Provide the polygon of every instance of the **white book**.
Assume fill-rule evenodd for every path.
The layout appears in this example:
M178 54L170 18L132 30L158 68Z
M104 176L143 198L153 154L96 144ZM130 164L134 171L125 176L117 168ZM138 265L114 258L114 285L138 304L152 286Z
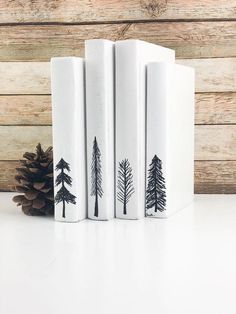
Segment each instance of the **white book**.
M146 216L153 217L166 217L191 203L193 199L194 189L194 69L185 66L161 62L159 63L150 63L147 67L147 147L146 170Z
M84 63L83 59L74 57L67 57L63 58L51 58L51 78L52 100L53 136L54 170L55 219L58 221L75 222L86 218L86 169L85 146L85 110L84 87Z
M175 58L175 54L173 50L152 44L137 40L116 41L116 137L116 210L116 218L136 219L144 217L145 213L145 122L146 118L145 114L146 82L146 63L153 61L165 61L174 62Z
M114 126L114 44L112 41L99 39L85 41L86 77L86 112L87 134L87 153L88 193L88 216L90 219L103 220L108 220L114 217Z

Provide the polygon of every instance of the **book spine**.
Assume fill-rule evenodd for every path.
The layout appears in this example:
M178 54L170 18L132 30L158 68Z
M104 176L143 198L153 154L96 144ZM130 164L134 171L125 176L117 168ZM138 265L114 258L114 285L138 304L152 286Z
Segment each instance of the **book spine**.
M147 138L146 161L146 216L164 218L183 208L192 202L193 197L194 149L194 72L192 68L174 64L160 63L150 63L147 67Z
M144 175L142 176L142 172L144 173L144 154L145 144L139 136L144 137L145 129L145 107L140 106L140 102L139 98L141 93L139 87L144 88L144 76L140 77L137 58L137 45L130 43L125 44L117 42L116 45L116 217L126 219L137 219L143 217L144 213ZM140 86L140 79L142 82ZM143 110L143 119L142 117Z
M85 111L84 88L84 62L82 58L67 57L65 58L51 58L51 65L52 110L53 126L54 173L54 185L55 207L55 220L66 222L76 222L86 218L86 178L85 139Z
M168 108L167 99L168 92L167 87L167 73L165 65L156 63L158 64L147 64L147 130L146 161L146 217L166 217L166 200L167 202L166 180L167 170L166 172L167 160L167 112Z
M103 220L108 220L114 218L114 127L114 43L110 40L89 40L85 41L86 75L86 112L87 134L87 152L88 194L88 216L90 219Z

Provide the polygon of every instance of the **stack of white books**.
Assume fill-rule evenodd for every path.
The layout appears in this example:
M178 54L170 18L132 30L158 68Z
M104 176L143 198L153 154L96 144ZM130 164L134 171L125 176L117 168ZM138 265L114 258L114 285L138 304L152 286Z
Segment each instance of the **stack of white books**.
M190 204L193 198L194 176L194 72L193 68L175 64L175 51L160 46L137 40L127 40L114 42L101 39L85 40L85 59L74 57L52 58L51 65L53 116L55 219L59 221L72 222L88 218L98 220L108 220L113 218L134 219L145 217L166 217Z

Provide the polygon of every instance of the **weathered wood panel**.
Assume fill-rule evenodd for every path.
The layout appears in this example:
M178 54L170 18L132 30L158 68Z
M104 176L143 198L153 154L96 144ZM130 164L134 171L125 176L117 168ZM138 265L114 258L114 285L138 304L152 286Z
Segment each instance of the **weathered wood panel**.
M178 63L196 68L196 92L224 92L228 91L230 92L236 90L236 58L214 58L212 59L193 59L177 60L177 64Z
M195 149L195 193L236 193L236 54L236 1L220 0L216 2L212 0L110 0L106 1L86 0L81 1L73 0L61 1L57 0L47 1L21 1L4 1L0 2L0 44L0 95L0 130L1 138L0 161L0 191L13 190L16 162L26 150L32 151L40 140L45 147L52 143L51 132L50 67L48 61L53 56L84 55L84 40L88 38L105 38L113 40L136 38L175 49L179 63L194 66L196 70L196 82ZM49 25L56 22L60 25ZM25 23L33 23L30 25L22 25Z
M236 22L224 22L170 22L160 23L156 22L148 23L109 24L91 25L41 25L35 26L30 25L4 26L0 27L0 61L49 61L52 56L66 56L71 55L84 56L84 41L89 38L104 38L112 40L117 40L134 38L165 46L176 50L176 56L179 58L196 58L219 57L236 57Z
M0 75L0 94L50 94L50 64L42 62L0 62L0 73L3 75Z
M16 161L0 161L0 191L14 191L15 181L14 176L15 178L16 172L15 168L19 166L19 163Z
M1 142L0 156L0 160L17 160L22 157L22 154L26 151L34 151L36 146L39 142L46 147L52 144L52 139L51 126L0 126Z
M0 72L5 74L0 76L0 94L50 94L50 63L46 62L0 62ZM196 69L196 92L217 92L236 91L236 58L214 58L212 59L185 59L177 60L178 63L191 66Z
M236 193L236 161L195 161L195 193L212 194L217 194L228 193L226 194Z
M51 112L51 95L12 95L10 96L0 96L0 125L51 125L52 121Z
M236 125L197 125L195 128L195 160L236 160Z
M196 101L195 106L195 123L198 124L236 124L236 93L197 93L195 96Z
M195 128L195 160L236 160L236 125L197 125ZM51 145L52 141L51 136L51 126L0 126L1 141L0 160L15 160L19 159L24 151L29 150L34 150L38 142L40 142L46 146Z
M195 161L195 193L236 193L236 161ZM14 177L16 173L15 169L18 165L18 161L0 161L0 191L14 191L15 182Z
M70 0L62 1L56 0L26 1L22 0L16 1L5 1L0 1L0 23L12 23L41 22L64 22L77 23L94 22L115 21L134 20L167 19L231 19L236 17L236 4L235 0L218 0L217 2L212 0L122 0L102 0L98 1L94 0L85 0L81 1L75 0Z
M4 95L0 97L0 125L51 125L52 122L51 117L51 95ZM195 109L195 124L236 124L236 93L228 93L196 93L195 98L196 98Z

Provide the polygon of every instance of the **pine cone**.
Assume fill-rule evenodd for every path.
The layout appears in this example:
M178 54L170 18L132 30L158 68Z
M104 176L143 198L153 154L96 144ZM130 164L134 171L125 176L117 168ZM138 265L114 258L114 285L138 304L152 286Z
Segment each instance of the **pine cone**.
M20 160L21 167L16 169L18 173L15 177L16 181L20 184L14 188L19 192L24 194L13 197L13 201L17 203L17 206L22 206L22 210L26 215L30 215L34 216L39 215L41 216L46 215L51 215L54 213L53 172L53 154L52 147L50 147L44 152L42 148L40 142L36 148L36 153L32 153L26 152L23 156L26 160Z

